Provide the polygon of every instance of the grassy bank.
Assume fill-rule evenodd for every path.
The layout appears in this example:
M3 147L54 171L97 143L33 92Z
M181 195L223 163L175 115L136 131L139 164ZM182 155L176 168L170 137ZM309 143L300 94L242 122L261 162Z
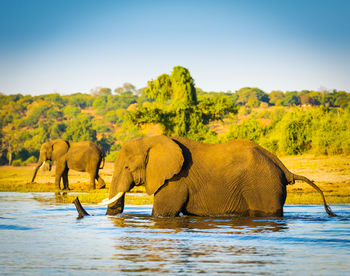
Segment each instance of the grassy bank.
M20 167L4 166L0 166L0 192L55 192L57 202L72 202L77 195L82 203L97 203L108 196L109 183L111 183L113 172L113 163L106 162L105 166L100 172L101 177L104 179L107 185L106 189L88 191L89 177L87 173L81 173L71 170L69 173L70 191L64 192L57 190L54 184L54 166L52 171L39 170L35 183L30 183L33 172L34 164ZM280 157L284 164L294 173L306 176L315 182L324 192L326 199L329 204L350 204L350 157L344 156L321 156L317 157L304 155L306 156L292 156ZM286 204L322 204L321 197L313 188L306 184L298 181L295 185L288 186L288 194ZM154 198L144 193L144 188L140 187L132 189L132 193L128 193L126 197L126 204L152 204Z

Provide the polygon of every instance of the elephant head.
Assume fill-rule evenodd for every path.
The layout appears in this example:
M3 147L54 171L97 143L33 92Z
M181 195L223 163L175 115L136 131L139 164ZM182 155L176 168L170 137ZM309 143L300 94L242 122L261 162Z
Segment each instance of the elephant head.
M114 215L122 212L124 207L124 197L125 193L131 190L135 186L144 185L148 194L151 195L155 193L165 184L166 180L170 179L181 171L184 161L182 150L172 139L162 135L158 136L136 139L125 143L120 152L115 163L115 167L109 194L109 199L104 200L103 204L106 205L108 204L107 215Z
M41 146L39 159L37 164L33 175L32 182L34 182L37 172L44 164L45 162L49 160L51 161L55 161L65 154L66 154L69 148L69 144L65 140L59 139L55 140L53 140L45 143ZM50 170L51 168L51 163L50 165Z

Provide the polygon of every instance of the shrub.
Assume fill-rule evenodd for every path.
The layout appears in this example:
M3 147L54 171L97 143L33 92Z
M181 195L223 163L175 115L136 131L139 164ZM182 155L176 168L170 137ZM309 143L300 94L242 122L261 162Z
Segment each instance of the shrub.
M30 157L24 161L25 164L34 163L38 162L37 161L37 158L34 156L32 156Z
M13 160L12 162L12 166L23 166L24 164L22 160L18 159L17 160Z
M119 150L117 151L110 151L110 153L106 156L105 160L110 162L114 162L116 159L118 155L119 151Z

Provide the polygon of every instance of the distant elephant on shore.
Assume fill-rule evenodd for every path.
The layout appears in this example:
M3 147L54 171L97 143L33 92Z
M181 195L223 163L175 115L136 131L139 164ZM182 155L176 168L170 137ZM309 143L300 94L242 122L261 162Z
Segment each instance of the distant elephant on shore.
M63 181L63 189L69 189L68 178L68 171L71 169L82 172L88 172L90 176L90 189L96 189L95 178L99 184L99 188L105 188L105 181L99 176L99 169L102 169L104 164L104 155L101 149L95 144L89 141L75 142L69 142L61 139L57 139L45 143L41 146L39 159L33 175L32 182L34 182L37 173L40 167L42 167L47 160L54 161L56 162L55 182L57 188L60 189L61 177ZM102 167L100 167L102 160L103 162Z
M109 194L109 199L105 199L101 204L108 205L107 215L114 215L123 212L125 193L131 190L134 186L144 185L149 196L154 194L153 215L170 217L182 214L205 216L237 215L242 216L283 216L283 208L287 195L286 186L300 180L304 181L316 189L322 196L326 212L330 215L335 216L326 203L323 193L314 183L305 177L291 173L276 156L253 142L245 140L235 140L221 144L206 144L179 137L173 138L162 136L157 136L137 139L126 142L123 146L115 163L114 172Z

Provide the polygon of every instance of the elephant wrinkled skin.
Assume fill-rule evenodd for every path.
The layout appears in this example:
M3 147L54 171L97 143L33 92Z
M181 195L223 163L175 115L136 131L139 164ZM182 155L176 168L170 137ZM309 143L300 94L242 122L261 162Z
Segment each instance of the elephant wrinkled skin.
M99 184L99 188L105 188L105 181L99 176L99 171L101 162L104 161L104 155L101 149L95 144L89 141L75 142L69 142L61 139L57 139L45 143L41 146L39 159L33 175L32 182L34 182L37 173L40 167L48 160L54 161L56 162L55 183L57 188L60 189L61 178L63 181L63 189L69 189L68 178L68 171L71 169L82 172L88 172L90 176L90 189L96 189L95 178Z
M144 185L148 194L154 194L153 216L177 216L181 213L184 214L204 216L209 215L217 216L226 215L253 216L283 216L283 208L286 197L286 185L293 184L295 180L303 180L320 192L323 198L325 208L328 214L334 215L327 205L322 192L314 183L305 177L296 175L290 172L276 156L251 141L243 140L235 140L222 144L206 144L179 137L170 138L163 135L137 139L126 142L123 146L115 163L114 173L110 189L109 200L105 200L102 204L108 205L107 215L114 215L123 212L125 192L129 191L136 185Z

